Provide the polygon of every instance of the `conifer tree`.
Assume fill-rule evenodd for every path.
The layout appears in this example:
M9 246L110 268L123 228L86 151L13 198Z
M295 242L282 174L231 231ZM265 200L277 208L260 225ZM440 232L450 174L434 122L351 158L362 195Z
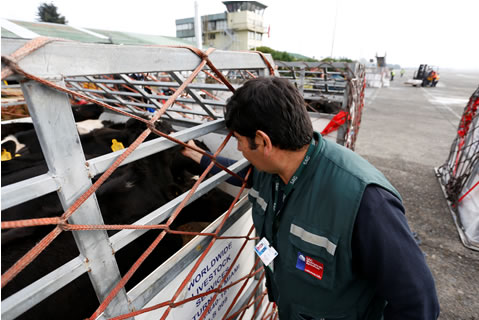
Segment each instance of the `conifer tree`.
M67 22L66 18L58 13L57 8L53 3L41 3L39 7L38 6L38 11L37 15L38 17L38 21L62 24L66 24Z

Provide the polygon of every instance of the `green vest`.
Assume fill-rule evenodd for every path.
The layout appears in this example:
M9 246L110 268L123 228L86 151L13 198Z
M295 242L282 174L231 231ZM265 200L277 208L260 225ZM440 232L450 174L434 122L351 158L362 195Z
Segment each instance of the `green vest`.
M352 151L323 138L316 132L314 136L315 145L311 144L305 159L310 160L306 165L302 164L286 188L290 187L280 211L275 213L272 206L277 203L275 187L278 176L255 170L249 198L252 203L253 220L257 233L261 238L266 237L271 245L278 251L278 255L270 266L266 267L266 279L270 300L277 302L280 320L293 319L381 319L386 301L377 296L369 283L352 269L352 256L351 243L354 224L365 187L370 184L376 184L388 190L400 199L400 195L381 173L365 160Z

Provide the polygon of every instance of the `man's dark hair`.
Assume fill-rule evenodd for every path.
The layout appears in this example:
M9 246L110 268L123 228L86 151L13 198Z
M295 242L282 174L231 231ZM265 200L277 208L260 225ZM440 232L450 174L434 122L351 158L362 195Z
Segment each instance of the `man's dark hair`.
M250 140L250 148L255 149L254 140L257 130L263 130L270 138L273 145L284 150L298 150L310 142L313 136L313 130L311 121L307 112L304 100L299 91L286 79L271 77L259 77L248 81L234 93L227 103L225 114L226 125L228 129L236 132Z

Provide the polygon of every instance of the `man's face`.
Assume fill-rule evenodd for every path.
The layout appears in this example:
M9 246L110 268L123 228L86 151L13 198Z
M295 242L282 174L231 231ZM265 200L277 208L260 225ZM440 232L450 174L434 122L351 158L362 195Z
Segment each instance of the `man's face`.
M257 169L263 171L267 171L266 158L265 160L263 144L256 140L262 140L257 137L255 138L255 142L257 145L256 149L251 149L250 142L248 138L239 134L236 132L234 132L234 136L237 140L237 147L238 151L242 152L243 156Z

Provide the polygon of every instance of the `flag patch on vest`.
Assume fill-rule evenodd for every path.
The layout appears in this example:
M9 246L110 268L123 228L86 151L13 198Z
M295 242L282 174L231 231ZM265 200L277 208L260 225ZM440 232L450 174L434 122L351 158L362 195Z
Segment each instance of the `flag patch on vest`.
M323 275L324 266L323 263L304 255L300 252L298 252L297 260L296 264L296 268L300 270L304 271L310 274L320 280L322 279Z

